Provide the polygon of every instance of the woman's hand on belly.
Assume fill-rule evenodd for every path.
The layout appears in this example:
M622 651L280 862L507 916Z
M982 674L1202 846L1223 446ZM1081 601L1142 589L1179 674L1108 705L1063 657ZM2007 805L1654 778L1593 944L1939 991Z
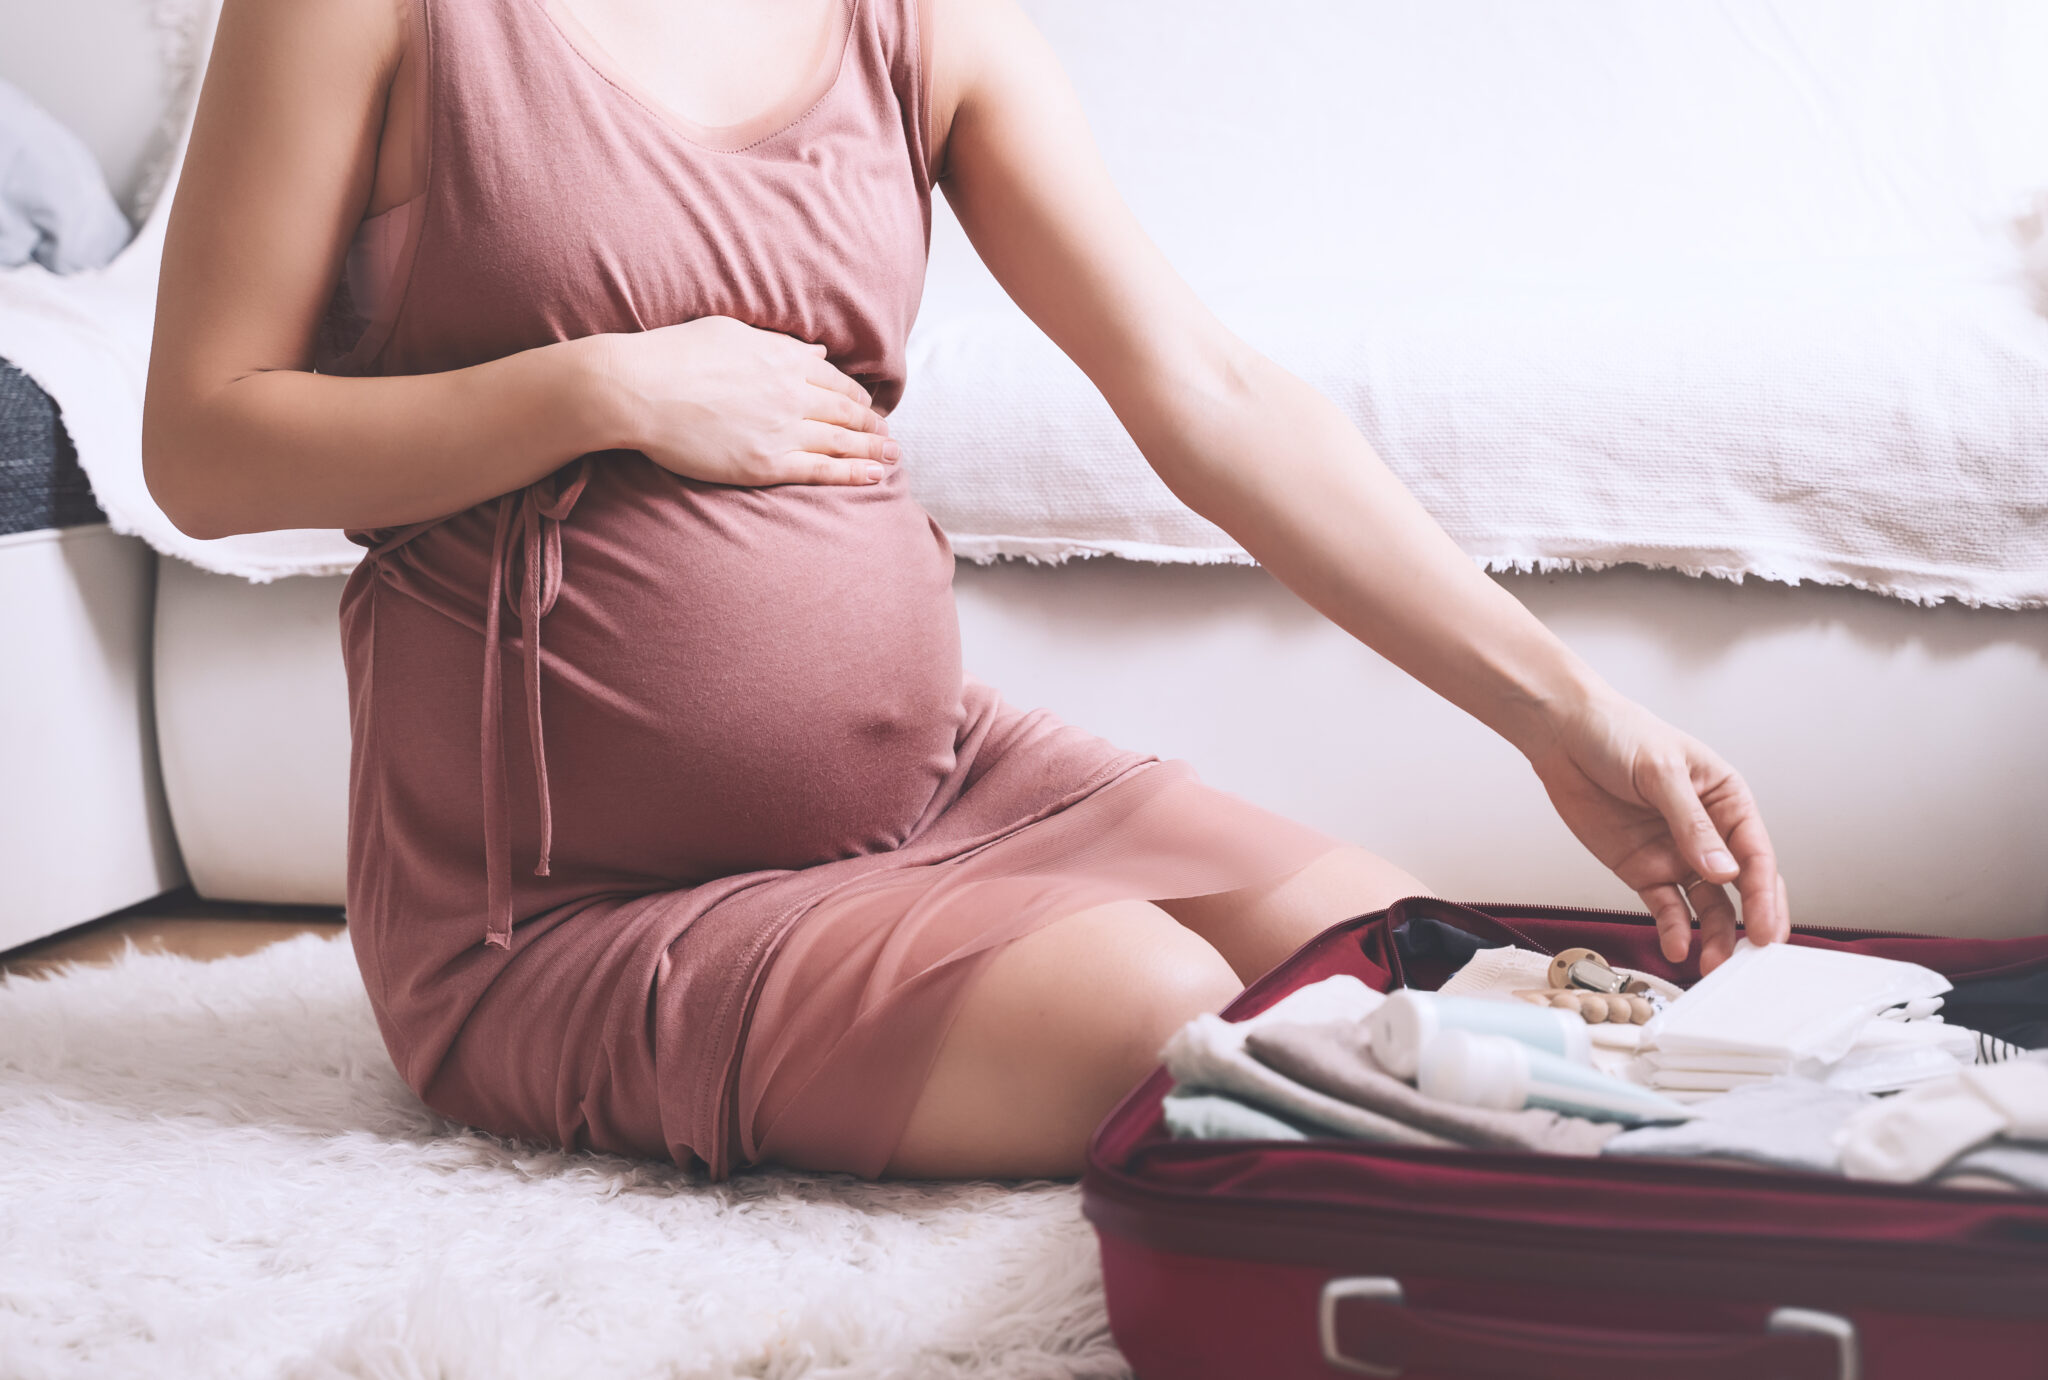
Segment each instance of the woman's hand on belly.
M729 317L713 316L644 331L589 336L600 412L610 420L618 448L638 450L662 467L685 478L726 485L867 484L878 482L900 453L866 389L827 361L825 346L757 328Z

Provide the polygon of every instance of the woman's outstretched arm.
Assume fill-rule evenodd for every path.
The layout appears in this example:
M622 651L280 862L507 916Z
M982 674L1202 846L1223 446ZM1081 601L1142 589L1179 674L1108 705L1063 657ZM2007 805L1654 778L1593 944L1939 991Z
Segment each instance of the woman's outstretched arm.
M1504 736L1527 756L1567 825L1657 916L1667 957L1684 956L1692 917L1681 892L1696 879L1738 885L1746 930L1760 942L1786 936L1789 915L1768 836L1743 780L1708 748L1620 696L1502 587L1483 574L1389 471L1334 403L1236 338L1199 300L1143 232L1115 189L1056 57L1014 0L930 0L933 109L940 184L982 259L1018 304L1090 376L1162 480L1192 509L1225 530L1276 577L1334 622ZM1702 959L1711 968L1736 941L1736 913L1721 885L1695 885L1690 896L1703 928Z

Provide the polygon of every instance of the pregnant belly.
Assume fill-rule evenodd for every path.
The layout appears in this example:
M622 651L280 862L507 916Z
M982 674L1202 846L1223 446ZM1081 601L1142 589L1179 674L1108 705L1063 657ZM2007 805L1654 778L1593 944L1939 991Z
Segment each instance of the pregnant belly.
M951 770L962 716L962 674L950 548L896 470L877 486L738 488L683 481L636 455L618 452L592 462L590 481L562 529L562 592L542 623L543 717L556 835L555 866L672 885L759 868L797 867L902 844ZM516 644L507 640L507 735L514 783L528 782ZM530 788L514 784L515 811L525 815Z

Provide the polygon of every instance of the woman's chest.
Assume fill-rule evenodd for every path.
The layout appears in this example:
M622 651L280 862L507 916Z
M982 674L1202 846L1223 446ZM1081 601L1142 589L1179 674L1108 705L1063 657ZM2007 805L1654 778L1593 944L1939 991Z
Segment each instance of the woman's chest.
M515 12L516 41L454 51L464 33L443 34L427 115L427 191L381 238L412 217L413 242L384 258L403 261L356 284L356 300L392 323L372 365L377 372L421 372L460 367L539 345L601 332L638 331L717 314L827 345L834 362L891 405L902 383L902 349L921 296L929 237L929 200L906 137L903 104L854 31L835 61L824 62L804 87L725 148L635 87L622 85L550 24L541 3ZM519 56L517 73L487 73L488 59Z
M816 162L756 162L735 154L713 160L615 144L585 160L530 160L485 167L456 195L427 199L397 347L416 366L455 367L557 340L601 332L642 330L718 314L827 345L835 362L868 385L900 369L900 351L921 297L927 246L926 212L906 167L851 138L815 144Z

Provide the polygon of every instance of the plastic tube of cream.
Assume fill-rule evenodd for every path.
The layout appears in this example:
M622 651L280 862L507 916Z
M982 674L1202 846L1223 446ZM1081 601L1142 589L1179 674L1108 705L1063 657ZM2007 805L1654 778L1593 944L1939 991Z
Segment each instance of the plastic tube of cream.
M1403 989L1394 992L1368 1017L1366 1022L1373 1058L1393 1076L1414 1080L1422 1054L1444 1030L1457 1030L1508 1037L1558 1057L1581 1064L1591 1064L1590 1039L1586 1022L1576 1014L1520 1001L1502 1001L1444 995Z
M1417 1087L1424 1095L1463 1105L1509 1110L1532 1106L1592 1119L1632 1125L1687 1120L1699 1115L1693 1109L1656 1093L1503 1036L1448 1029L1435 1037L1422 1053Z

